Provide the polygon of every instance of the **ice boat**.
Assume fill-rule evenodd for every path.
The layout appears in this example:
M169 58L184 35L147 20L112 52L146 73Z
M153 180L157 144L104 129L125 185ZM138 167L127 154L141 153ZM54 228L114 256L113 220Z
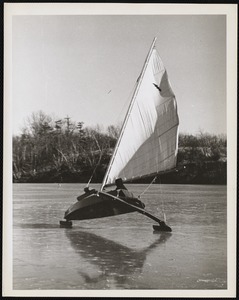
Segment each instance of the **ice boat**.
M72 220L81 220L106 217L128 213L136 211L154 220L158 224L153 226L154 230L165 231L171 231L170 227L157 217L145 210L145 205L136 197L126 189L123 183L132 182L145 177L153 177L172 170L176 167L176 163L178 147L178 129L179 121L177 109L176 99L171 87L166 70L155 46L156 38L154 38L139 77L136 82L136 86L123 123L120 134L99 191L86 187L84 194L78 197L76 203L69 207L65 213L65 221L60 221L61 226L67 227L72 225ZM107 189L116 183L116 189L107 191Z

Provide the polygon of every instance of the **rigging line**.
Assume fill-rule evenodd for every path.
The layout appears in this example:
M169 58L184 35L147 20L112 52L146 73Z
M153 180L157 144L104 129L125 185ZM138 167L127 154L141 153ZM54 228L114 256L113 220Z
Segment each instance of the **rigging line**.
M120 112L117 117L116 121L116 125L118 121L119 122L120 117L122 114L122 113L126 106L126 104L128 104L130 98L132 98L133 91L134 91L137 85L137 82L136 82L130 92L129 97L128 95L127 99L124 104ZM110 165L111 166L113 162L111 160L108 166L108 169ZM105 174L105 182L107 181L108 175L106 176ZM115 149L118 148L117 143L116 144ZM121 131L122 129L122 124L121 126ZM114 155L113 153L113 155L112 158ZM107 171L106 172L107 174ZM103 184L102 185L103 187Z
M157 176L157 174L151 182L146 188L138 197L139 198L147 191L154 182L156 180Z
M161 196L162 210L163 215L164 219L164 222L166 222L166 216L164 208L164 203L163 196L162 198ZM162 196L161 183L161 179L159 174L159 185L160 195Z
M95 174L96 169L99 165L103 154L103 150L102 150L100 155L99 160L93 171L91 176L86 186L87 187L89 187L89 185L92 179L94 174Z

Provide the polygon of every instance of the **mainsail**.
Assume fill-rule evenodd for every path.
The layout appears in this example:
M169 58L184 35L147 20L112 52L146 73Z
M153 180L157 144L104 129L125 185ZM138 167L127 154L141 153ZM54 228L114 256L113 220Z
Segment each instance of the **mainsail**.
M143 177L156 174L167 171L175 167L178 147L178 127L179 121L177 111L176 99L171 87L166 70L160 57L155 47L155 38L149 52L144 65L122 127L122 129L109 165L102 184L102 187L113 184L116 178L120 177L125 181L129 181Z

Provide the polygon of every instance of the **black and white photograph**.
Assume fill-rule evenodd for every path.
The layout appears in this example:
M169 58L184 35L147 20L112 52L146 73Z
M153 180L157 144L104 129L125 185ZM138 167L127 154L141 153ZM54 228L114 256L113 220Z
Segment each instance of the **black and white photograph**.
M4 126L3 231L3 296L59 296L80 297L84 296L171 297L236 297L236 206L237 50L237 4L151 4L61 3L4 3Z

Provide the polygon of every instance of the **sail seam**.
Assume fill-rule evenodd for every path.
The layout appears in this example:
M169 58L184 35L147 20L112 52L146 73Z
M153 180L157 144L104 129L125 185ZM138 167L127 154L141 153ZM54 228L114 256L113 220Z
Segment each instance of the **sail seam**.
M164 132L157 137L160 137L171 130L172 129L178 126L179 123L176 124Z
M142 121L145 128L145 123L143 118L142 113L138 104L137 103L138 110Z
M162 160L158 162L161 163L173 156L175 156L175 153L172 153L172 154L163 159L164 160Z
M160 105L159 103L157 107L161 106L167 103L167 102L175 100L175 96L173 95L168 97L163 97L161 96L162 99L168 98L170 98L165 101L160 103Z

